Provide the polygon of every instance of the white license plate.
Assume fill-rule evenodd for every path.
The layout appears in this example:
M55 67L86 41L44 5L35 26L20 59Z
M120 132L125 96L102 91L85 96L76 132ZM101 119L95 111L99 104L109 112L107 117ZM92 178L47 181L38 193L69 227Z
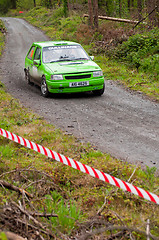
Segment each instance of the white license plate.
M83 82L73 82L69 83L69 87L76 87L89 86L89 81L85 81Z

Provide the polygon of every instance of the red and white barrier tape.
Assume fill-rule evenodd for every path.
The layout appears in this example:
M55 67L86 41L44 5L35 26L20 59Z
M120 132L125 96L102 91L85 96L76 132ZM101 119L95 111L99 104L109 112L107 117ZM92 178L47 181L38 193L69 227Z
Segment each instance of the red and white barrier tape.
M0 128L0 135L20 144L26 147L36 151L53 159L80 171L84 173L86 173L110 184L118 187L124 190L132 193L143 198L153 202L157 204L159 204L159 196L156 195L133 185L129 183L123 181L117 178L98 170L81 163L65 156L40 145L26 139L22 137L16 135L10 132Z

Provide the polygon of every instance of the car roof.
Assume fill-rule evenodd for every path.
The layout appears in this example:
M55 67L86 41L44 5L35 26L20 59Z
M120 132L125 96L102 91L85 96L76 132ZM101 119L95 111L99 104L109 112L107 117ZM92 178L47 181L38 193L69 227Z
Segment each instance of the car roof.
M71 45L81 45L75 42L67 41L44 41L42 42L35 42L32 44L43 48L44 47L56 46Z

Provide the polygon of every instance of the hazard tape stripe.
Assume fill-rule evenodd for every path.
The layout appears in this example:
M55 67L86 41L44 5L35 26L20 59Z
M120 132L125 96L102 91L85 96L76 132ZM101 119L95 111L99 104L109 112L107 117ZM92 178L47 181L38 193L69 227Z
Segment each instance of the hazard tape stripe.
M86 173L93 177L97 178L101 180L124 190L141 197L145 199L153 202L157 204L159 204L159 196L156 195L133 185L110 175L94 168L74 160L65 156L40 145L26 139L15 134L0 128L0 135L20 144L24 146L42 154L57 161L69 166L80 171L84 173Z

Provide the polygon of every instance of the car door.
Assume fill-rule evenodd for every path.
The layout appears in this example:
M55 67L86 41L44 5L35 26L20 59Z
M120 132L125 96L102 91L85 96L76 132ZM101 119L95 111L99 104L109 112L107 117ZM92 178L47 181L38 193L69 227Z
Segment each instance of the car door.
M42 73L41 60L41 49L40 47L36 47L33 57L33 61L31 73L33 79L34 77L34 81L39 85L41 84L42 77Z
M33 59L35 48L35 46L32 46L29 51L25 60L26 69L30 72L29 73L30 77L32 78L32 73Z

